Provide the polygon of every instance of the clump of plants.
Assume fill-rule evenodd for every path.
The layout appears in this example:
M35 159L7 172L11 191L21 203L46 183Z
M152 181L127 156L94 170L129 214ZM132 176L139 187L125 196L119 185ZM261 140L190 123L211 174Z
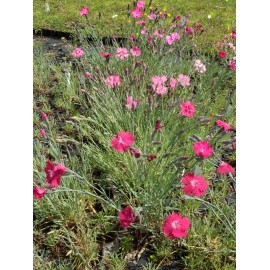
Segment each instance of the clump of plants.
M60 246L73 267L85 269L123 269L128 262L138 263L142 254L146 254L145 269L157 269L161 266L174 263L184 269L232 269L235 265L235 203L233 199L236 191L235 166L235 71L236 67L235 48L236 31L225 38L230 40L220 44L219 53L210 57L195 48L200 37L202 25L189 25L188 16L176 15L170 26L164 21L170 18L157 10L152 10L150 14L145 14L145 1L137 1L129 12L133 22L127 39L119 41L113 36L110 43L95 34L95 29L88 23L89 9L84 6L79 14L87 19L84 28L76 27L78 42L70 52L73 68L61 76L62 87L72 94L71 103L77 102L76 114L68 116L62 131L57 130L56 115L48 116L44 111L41 115L40 136L35 142L35 163L34 208L37 226L41 230L54 230L58 236L53 238L54 244Z

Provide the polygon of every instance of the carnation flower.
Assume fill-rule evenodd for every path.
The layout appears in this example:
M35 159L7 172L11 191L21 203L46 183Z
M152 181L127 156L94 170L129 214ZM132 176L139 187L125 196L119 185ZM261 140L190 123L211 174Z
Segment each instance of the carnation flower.
M204 177L202 176L195 175L191 173L187 173L181 180L181 182L184 186L183 185L183 190L187 195L194 196L203 196L208 188L208 184Z
M85 72L85 77L90 78L91 76L92 75L88 72Z
M142 8L136 7L131 11L132 16L135 18L140 18L141 17L143 12Z
M141 20L136 23L139 25L140 25L144 26L146 23L146 21L145 20Z
M128 96L127 101L126 107L131 110L133 106L134 110L138 105L139 102L137 101L133 101L133 97L132 96Z
M148 156L147 154L147 160L150 161L151 161L157 158L157 155L153 154L149 154Z
M171 34L171 36L172 40L176 41L180 39L180 37L178 33L175 32Z
M73 49L72 55L73 57L78 58L82 57L84 55L84 51L79 47L77 48L74 50Z
M190 77L186 75L180 74L179 75L177 79L179 83L180 83L182 87L189 86L190 86Z
M109 60L112 55L112 54L104 52L105 51L101 51L100 53L101 57L102 55L108 62Z
M198 156L202 156L203 158L207 158L211 156L213 154L213 150L210 146L209 142L205 141L201 141L203 142L195 142L193 145L194 150L195 152Z
M230 69L232 70L236 70L236 62L231 60L230 63Z
M161 132L163 127L165 127L160 124L160 120L156 120L155 125L155 132Z
M159 30L154 30L154 31L153 35L159 37L157 38L162 38L163 36L163 34L161 34L160 35Z
M133 42L135 38L134 34L133 36L132 34L129 38L130 41Z
M60 184L61 178L63 174L64 174L66 169L64 165L63 164L59 164L55 166L54 165L50 160L47 160L46 162L46 166L44 170L46 174L46 180L50 185L50 187L58 187Z
M148 34L148 32L147 28L143 28L140 33L143 35Z
M42 119L46 120L47 118L47 114L46 113L42 113L41 115Z
M128 58L129 54L128 55L128 50L127 48L123 48L119 47L118 49L117 47L117 52L116 57L121 59Z
M221 127L226 131L226 130L230 130L231 129L230 125L225 122L221 120L217 120L216 123L217 125Z
M140 56L141 55L141 51L140 48L139 48L135 46L133 46L130 50L131 54L134 56Z
M220 51L219 54L220 59L221 58L225 58L227 54L226 53L225 51Z
M233 39L237 40L236 39L236 31L232 31L231 35Z
M206 71L206 67L198 58L196 61L195 59L194 69L200 73L205 73Z
M152 13L147 16L150 20L152 20L156 18L156 14L154 13Z
M138 1L136 6L139 8L143 9L145 6L145 1L141 0L139 1Z
M234 171L235 173L235 169L227 163L223 162L222 161L219 165L218 170L217 168L217 172L221 174L225 174L229 172L233 173Z
M171 36L166 36L165 40L168 45L172 45L174 42L174 41Z
M110 87L115 87L120 85L120 79L119 75L112 75L110 76L106 79L107 86L108 85Z
M180 105L181 109L181 114L188 117L192 118L193 117L196 110L194 104L192 102L186 101L188 102L183 103Z
M47 191L47 190L44 189L36 186L34 187L33 188L33 195L36 199L40 199L44 196Z
M188 228L189 230L191 224L189 219L187 217L183 217L182 215L175 212L174 212L171 214L166 218L164 220L162 227L164 234L169 238L184 238L187 236Z
M39 130L41 135L44 136L46 135L46 131L43 129L41 129Z
M173 78L171 78L170 85L171 86L174 91L178 82L178 80Z
M123 132L118 132L116 136L111 140L111 147L118 152L127 152L129 148L130 145L134 143L135 139L134 135L132 133L128 132L121 131Z
M130 147L129 150L132 156L136 157L134 158L139 158L141 155L142 154L140 150L136 148L132 147Z
M87 7L83 7L80 11L80 16L83 16L88 14L89 13L89 9Z
M136 221L135 220L132 210L131 206L127 206L127 207L122 209L118 215L120 224L121 224L121 227L125 229L126 228L132 223Z
M164 75L160 77L158 76L153 76L151 79L153 83L152 87L155 92L159 95L162 95L166 93L168 89L165 85L165 83L167 80L166 76Z

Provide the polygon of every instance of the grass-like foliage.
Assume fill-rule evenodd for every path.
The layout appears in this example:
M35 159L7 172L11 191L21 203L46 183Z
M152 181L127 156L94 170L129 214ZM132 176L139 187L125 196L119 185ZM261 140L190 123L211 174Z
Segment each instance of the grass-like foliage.
M34 54L34 222L34 269L95 269L126 269L128 261L137 263L143 253L146 257L145 269L155 269L173 263L182 269L235 269L235 263L235 130L235 32L221 40L216 54L209 54L195 46L203 34L197 24L190 26L186 17L176 18L173 25L166 23L167 17L160 16L146 20L145 25L138 24L139 18L134 18L144 9L131 12L132 23L125 31L129 38L119 43L114 39L111 44L103 42L87 19L87 9L82 16L86 19L84 28L76 27L77 37L68 59L58 64L44 55L42 46L36 44ZM135 9L145 1L139 1L131 10ZM91 42L86 38L91 36Z

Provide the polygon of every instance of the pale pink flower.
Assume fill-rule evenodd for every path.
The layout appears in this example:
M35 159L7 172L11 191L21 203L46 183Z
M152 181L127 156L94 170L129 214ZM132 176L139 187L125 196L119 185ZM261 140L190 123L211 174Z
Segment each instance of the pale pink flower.
M221 120L217 120L216 122L217 126L223 127L222 128L226 131L231 129L231 128L229 124Z
M115 87L120 85L120 79L119 75L112 75L110 76L106 79L107 86L108 85L110 87Z
M151 79L153 83L152 87L155 92L159 95L162 95L166 93L168 89L165 85L165 83L167 80L166 76L164 75L160 77L158 76L153 76Z
M180 105L181 109L181 114L190 118L192 118L193 117L196 110L194 104L192 102L186 101L188 102L183 103Z
M195 59L194 69L200 73L205 73L206 71L206 67L198 58L196 61Z
M83 16L88 14L89 13L89 9L87 7L83 7L80 11L80 15Z
M139 8L143 9L145 6L145 1L141 0L139 1L138 1L136 6Z
M130 50L131 54L134 56L140 56L141 55L141 51L140 48L139 48L135 46L133 46Z
M171 36L166 36L165 40L168 45L172 45L174 42L174 41Z
M79 47L77 48L74 50L73 49L72 55L73 57L78 58L82 57L84 55L84 51Z
M233 173L234 171L235 173L235 169L227 163L223 162L222 161L219 165L218 170L217 168L217 172L221 174L225 174L229 172Z
M154 13L152 13L147 16L150 20L152 20L156 18L156 14Z
M111 140L111 147L118 152L127 152L131 144L133 144L135 140L135 138L133 134L129 132L127 132L121 131L123 132L118 132L116 136Z
M179 83L180 83L182 87L189 86L190 86L190 77L186 75L180 74L179 75L177 79Z
M139 102L137 101L133 101L133 97L132 96L128 96L127 101L126 107L131 110L133 107L135 109L138 105Z
M140 18L141 17L143 12L142 8L135 7L131 12L132 16L135 18Z
M146 23L146 21L145 20L141 20L136 23L139 25L140 25L144 26Z
M115 56L118 58L122 59L127 58L128 58L129 54L128 55L128 50L127 48L123 48L119 47L118 49L117 47L117 52Z
M148 30L145 28L143 28L140 33L144 35L144 34L148 34Z
M171 78L170 86L171 86L174 91L178 82L178 80L177 79Z

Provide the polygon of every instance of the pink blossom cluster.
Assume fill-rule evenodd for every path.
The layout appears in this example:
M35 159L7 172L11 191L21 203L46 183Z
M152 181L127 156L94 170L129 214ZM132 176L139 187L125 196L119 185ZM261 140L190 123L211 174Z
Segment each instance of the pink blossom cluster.
M169 45L171 45L176 41L180 39L180 38L179 34L176 32L175 32L170 35L166 36L165 41L166 39L166 43Z

